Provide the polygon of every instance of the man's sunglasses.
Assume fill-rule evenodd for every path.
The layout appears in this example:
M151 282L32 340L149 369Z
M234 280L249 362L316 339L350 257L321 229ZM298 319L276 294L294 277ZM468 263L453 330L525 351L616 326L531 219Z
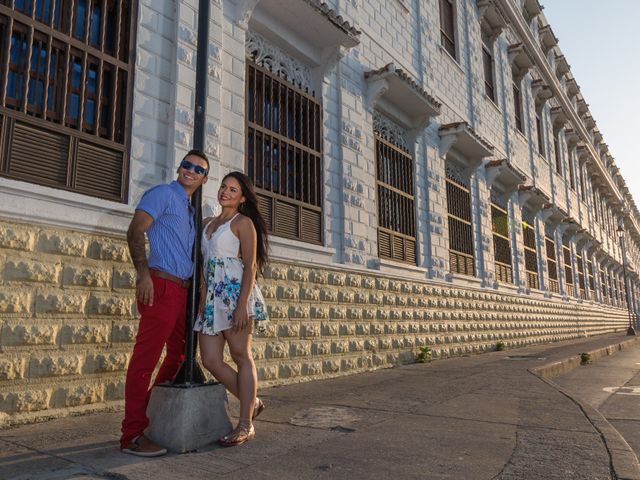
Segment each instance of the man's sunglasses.
M187 160L182 160L180 164L180 168L182 168L186 170L193 170L196 174L201 175L207 175L207 169L201 166L193 164L193 163Z

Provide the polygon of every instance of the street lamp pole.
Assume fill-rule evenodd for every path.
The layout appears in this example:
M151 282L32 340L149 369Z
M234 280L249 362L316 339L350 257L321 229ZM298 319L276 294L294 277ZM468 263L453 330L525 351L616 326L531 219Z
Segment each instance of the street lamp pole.
M618 235L621 247L622 258L623 262L623 272L625 288L625 295L628 313L629 321L629 327L627 331L627 336L635 336L636 334L635 330L633 326L633 322L631 310L631 303L629 299L629 289L627 271L627 262L625 245L624 238L624 234L625 232L621 224L616 231Z

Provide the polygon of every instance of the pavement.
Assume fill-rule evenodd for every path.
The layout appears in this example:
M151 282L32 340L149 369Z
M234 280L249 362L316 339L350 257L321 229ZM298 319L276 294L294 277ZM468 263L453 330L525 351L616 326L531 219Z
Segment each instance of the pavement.
M596 409L607 421L614 428L620 433L636 455L640 454L640 348L630 348L600 360L585 368L578 368L573 371L553 380L556 385L565 390L571 392L574 397Z
M333 379L263 389L259 392L268 407L256 422L256 439L238 448L224 449L213 445L193 453L144 460L118 452L118 440L121 412L72 417L0 431L0 479L113 479L118 480L215 478L290 479L417 479L586 480L593 479L640 480L640 467L631 447L598 409L571 392L572 385L559 386L554 375L581 372L587 376L576 384L588 383L595 366L614 355L640 351L638 338L615 334L411 365ZM595 364L581 367L577 360L582 352L590 352ZM637 364L620 379L633 377L638 371ZM230 401L230 410L237 413L237 402Z

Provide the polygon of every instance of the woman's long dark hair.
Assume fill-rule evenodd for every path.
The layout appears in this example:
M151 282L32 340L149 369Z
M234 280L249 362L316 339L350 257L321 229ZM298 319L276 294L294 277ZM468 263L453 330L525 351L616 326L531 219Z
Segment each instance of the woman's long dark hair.
M265 267L268 262L268 255L269 249L268 234L266 224L259 210L257 196L253 185L249 177L243 173L238 171L232 171L226 175L222 180L223 183L227 178L231 177L237 180L241 187L242 193L246 200L239 208L239 212L251 219L254 225L257 235L256 261L259 273L263 273Z

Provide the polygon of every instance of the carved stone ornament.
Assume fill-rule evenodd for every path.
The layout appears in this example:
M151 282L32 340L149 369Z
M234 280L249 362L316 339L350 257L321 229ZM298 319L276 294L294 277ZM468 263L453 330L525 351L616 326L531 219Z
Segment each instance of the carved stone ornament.
M465 187L469 188L469 181L465 177L460 168L456 165L450 162L446 162L446 168L445 166L446 173L446 177L451 180Z
M312 90L311 85L311 75L309 67L301 63L278 48L259 35L254 32L248 31L246 37L246 55L257 64L269 70L280 77L292 83L302 89Z
M409 150L408 144L405 137L406 131L394 122L377 111L374 111L373 126L374 132L386 139L388 141L406 150Z

